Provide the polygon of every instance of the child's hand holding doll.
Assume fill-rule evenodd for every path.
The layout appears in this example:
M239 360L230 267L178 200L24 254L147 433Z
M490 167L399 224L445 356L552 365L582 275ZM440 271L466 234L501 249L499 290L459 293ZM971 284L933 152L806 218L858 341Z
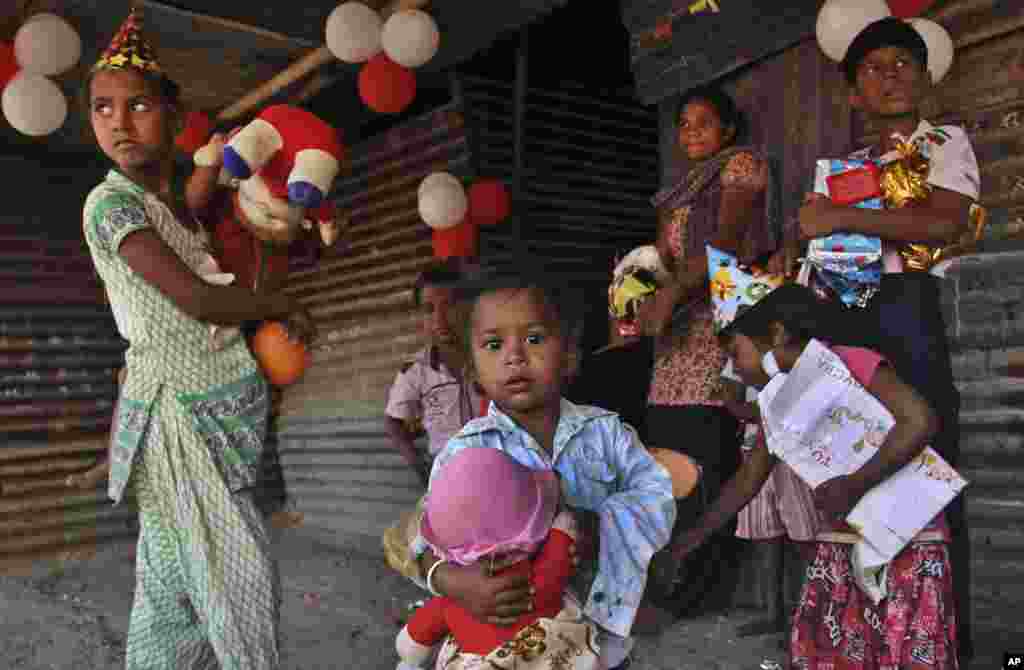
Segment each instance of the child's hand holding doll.
M556 659L569 652L587 654L587 663L574 664L574 668L597 668L598 651L589 645L596 631L564 597L572 567L570 549L577 537L577 522L572 512L560 510L558 477L550 470L531 470L497 449L467 448L454 455L437 477L421 521L421 533L438 559L427 572L427 585L433 592L446 594L432 599L416 612L399 634L395 646L402 660L400 668L421 667L430 657L433 647L448 637L453 638L461 655L480 656L485 666L494 653L499 660L504 646L531 624L543 629L548 645L537 653ZM439 566L449 567L439 582ZM523 608L525 598L533 600Z

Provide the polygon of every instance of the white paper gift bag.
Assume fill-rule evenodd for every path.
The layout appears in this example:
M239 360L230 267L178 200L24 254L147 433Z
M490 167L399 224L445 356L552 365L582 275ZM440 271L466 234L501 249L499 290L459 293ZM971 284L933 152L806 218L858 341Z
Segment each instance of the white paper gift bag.
M812 488L829 479L856 471L866 462L881 444L894 422L890 413L857 382L839 357L818 341L812 339L789 373L776 375L759 396L759 405L769 450L793 468Z

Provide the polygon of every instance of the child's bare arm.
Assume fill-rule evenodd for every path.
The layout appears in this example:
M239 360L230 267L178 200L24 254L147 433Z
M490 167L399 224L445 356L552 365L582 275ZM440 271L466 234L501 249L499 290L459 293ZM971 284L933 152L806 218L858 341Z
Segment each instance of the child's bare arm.
M888 210L876 210L832 204L827 198L814 198L801 208L799 215L800 234L804 240L825 236L840 231L866 234L897 242L912 242L944 245L956 241L967 224L972 200L966 196L956 192L934 187L927 199L904 208Z
M186 181L185 198L188 209L195 214L204 212L211 202L219 186L218 182L221 168L223 147L227 140L227 135L222 133L215 133L211 137L207 145L198 150L194 157L195 166L192 173Z
M186 180L185 193L185 201L190 212L197 214L204 212L210 204L219 186L218 181L221 166L197 166Z
M386 430L393 446L398 450L409 465L414 471L425 487L428 483L430 471L415 445L413 440L404 422L388 415L385 420Z
M738 420L747 423L760 423L760 416L758 404L750 402L743 402L731 400L725 400L723 403L725 408Z
M700 546L708 537L736 515L761 489L771 472L778 459L768 451L763 441L758 441L749 458L745 459L737 472L724 486L719 496L711 506L700 518L694 528L686 532L673 551L677 558L681 558Z

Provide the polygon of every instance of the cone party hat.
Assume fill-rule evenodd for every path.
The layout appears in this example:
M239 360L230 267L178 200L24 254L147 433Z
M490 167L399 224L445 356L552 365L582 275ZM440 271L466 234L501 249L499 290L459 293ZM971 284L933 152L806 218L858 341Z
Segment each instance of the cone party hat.
M94 66L94 69L119 69L132 68L160 74L162 70L157 61L153 47L145 40L142 32L143 22L140 10L133 6L129 15L122 24L109 45Z

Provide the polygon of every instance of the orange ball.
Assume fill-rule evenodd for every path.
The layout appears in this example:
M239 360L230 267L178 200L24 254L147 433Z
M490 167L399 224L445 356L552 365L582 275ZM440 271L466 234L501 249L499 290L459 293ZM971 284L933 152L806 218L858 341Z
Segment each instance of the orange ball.
M269 381L272 385L282 387L291 385L300 379L308 366L308 354L305 345L289 340L286 328L282 322L265 322L254 335L252 342L253 352Z

